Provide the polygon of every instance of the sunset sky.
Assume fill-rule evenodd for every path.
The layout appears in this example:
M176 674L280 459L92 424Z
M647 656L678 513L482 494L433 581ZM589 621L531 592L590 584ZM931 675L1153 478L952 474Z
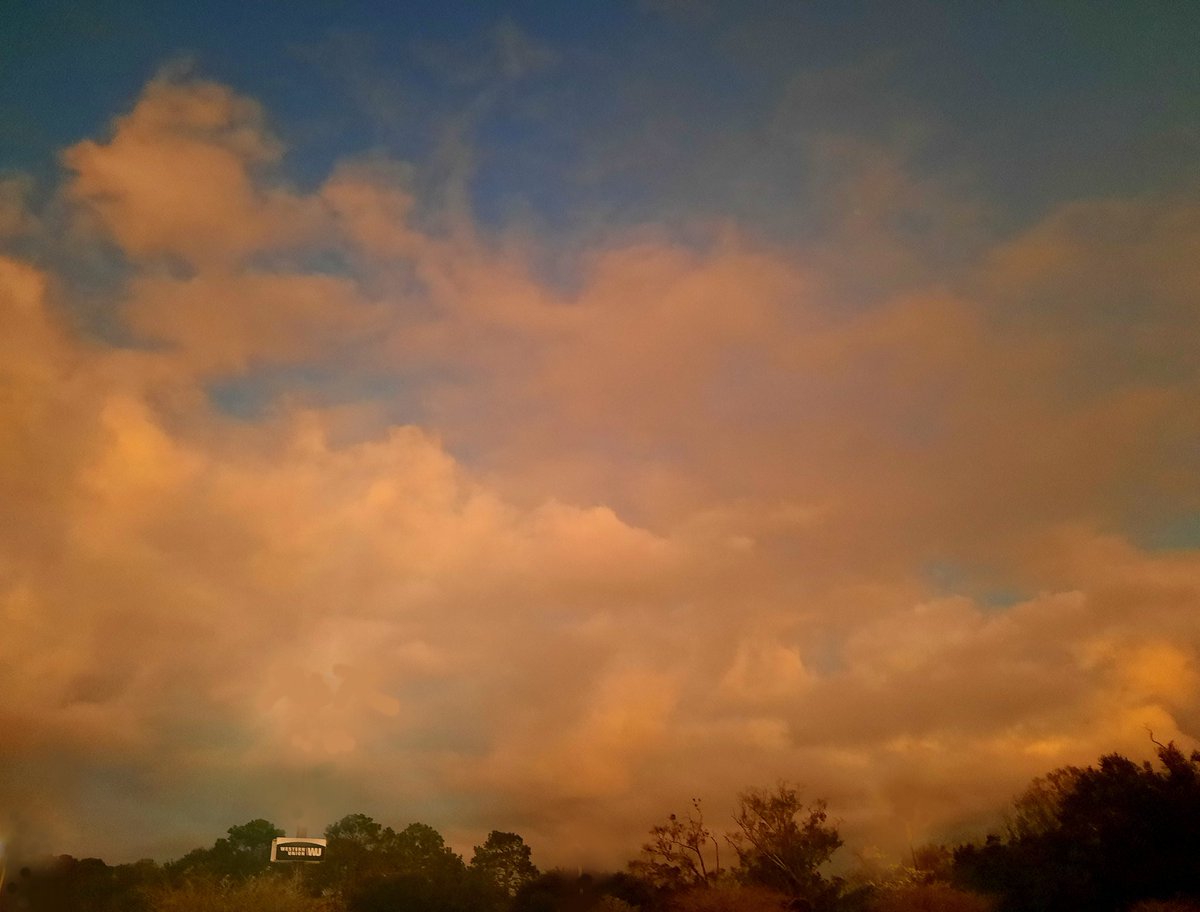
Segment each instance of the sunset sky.
M829 804L847 848L898 858L911 844L982 836L1032 776L1114 751L1150 758L1154 738L1200 748L1200 3L1164 0L965 3L666 0L148 3L51 0L6 5L0 24L0 838L14 852L169 860L256 816L311 833L353 811L397 827L425 821L467 856L492 828L522 834L540 865L624 865L652 825L699 796L720 828L738 791L786 779Z

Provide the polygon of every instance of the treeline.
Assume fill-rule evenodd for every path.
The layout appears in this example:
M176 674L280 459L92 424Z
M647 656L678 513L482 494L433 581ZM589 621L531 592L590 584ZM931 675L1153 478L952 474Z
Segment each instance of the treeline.
M1079 912L1200 912L1200 751L1187 756L1172 744L1158 746L1158 766L1111 754L1088 768L1063 767L1035 780L1014 805L1003 829L976 843L914 848L908 863L884 869L861 864L836 877L828 869L843 842L822 801L806 803L789 783L742 793L730 826L719 830L706 822L700 802L652 827L641 853L624 871L609 873L539 872L522 837L494 830L468 861L449 848L435 828L417 822L397 831L361 814L350 815L326 828L327 858L319 864L269 864L271 839L284 833L265 819L234 826L213 845L163 865L148 861L110 867L99 859L62 857L44 868L13 873L0 896L0 912L555 912Z
M148 860L110 867L99 859L62 856L43 868L22 868L0 895L0 912L211 912L383 912L397 908L425 912L509 912L520 889L539 876L529 848L518 834L493 831L467 862L446 845L441 834L428 824L414 823L397 832L363 814L350 814L325 829L326 859L316 864L269 863L271 843L285 832L262 818L232 827L210 847L193 850L177 860L160 865Z

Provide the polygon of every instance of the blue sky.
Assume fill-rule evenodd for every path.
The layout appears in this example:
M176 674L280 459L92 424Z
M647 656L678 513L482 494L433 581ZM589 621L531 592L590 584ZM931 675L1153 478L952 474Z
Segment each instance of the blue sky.
M770 222L769 208L736 187L738 170L747 169L761 193L771 186L803 191L805 169L794 146L800 136L834 130L907 145L915 165L932 173L960 174L1004 215L1024 220L1062 199L1103 192L1155 190L1189 177L1196 150L1195 119L1200 80L1192 53L1200 26L1190 4L968 4L670 3L382 4L240 4L51 3L18 9L9 21L2 104L9 164L50 176L56 149L98 131L164 64L184 57L209 76L260 98L290 148L286 171L300 182L320 181L340 155L374 148L405 158L425 158L444 132L463 121L480 148L475 199L482 213L502 219L518 203L554 219L570 219L566 204L607 207L630 219L649 218L660 205L743 209ZM630 161L611 161L605 145L631 143ZM703 187L718 175L725 186Z

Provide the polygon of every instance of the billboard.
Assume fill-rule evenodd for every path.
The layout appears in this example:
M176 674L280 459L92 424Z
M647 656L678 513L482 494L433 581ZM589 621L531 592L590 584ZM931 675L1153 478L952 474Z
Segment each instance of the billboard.
M270 862L318 862L324 859L326 850L326 838L296 837L277 837L272 841Z

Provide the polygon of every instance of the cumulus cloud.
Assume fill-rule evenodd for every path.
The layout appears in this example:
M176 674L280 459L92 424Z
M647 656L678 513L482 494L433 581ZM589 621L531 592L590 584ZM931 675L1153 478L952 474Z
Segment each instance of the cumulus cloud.
M168 71L150 83L131 112L117 119L108 141L85 140L63 152L63 162L74 175L67 187L68 196L133 258L176 257L193 266L222 264L301 239L310 214L287 188L262 185L254 176L278 161L283 149L266 129L259 104L219 84L186 80Z
M96 339L69 321L71 285L14 255L0 261L0 491L8 518L0 532L0 672L4 825L33 846L89 854L103 823L129 824L128 853L204 845L226 826L258 815L314 827L356 810L399 825L423 816L463 847L493 827L521 829L542 863L619 862L633 853L647 827L697 794L719 805L741 788L787 777L828 798L850 837L894 847L983 825L1030 776L1113 749L1147 755L1146 725L1162 740L1200 738L1200 560L1195 549L1148 551L1134 536L1143 498L1192 494L1197 381L1175 348L1196 319L1181 272L1200 235L1191 207L1164 200L1078 202L997 245L953 282L884 284L870 307L838 298L827 249L772 245L730 222L686 244L665 226L610 238L588 254L570 290L540 278L532 245L453 219L435 229L418 219L405 167L374 160L342 163L311 193L289 189L276 172L281 152L257 103L220 84L160 76L106 136L68 148L65 199L98 243L116 244L130 272L111 302L134 345ZM407 421L374 406L314 401L300 382L249 415L223 409L212 383L233 377L253 387L281 368L341 380L372 398L415 402ZM1098 377L1086 340L1098 333L1086 295L1117 282L1111 318L1128 327L1127 294L1153 319L1147 334L1107 333L1108 370ZM159 844L146 834L148 805L171 819ZM1078 294L1051 315L1044 302L1066 289ZM97 798L108 780L126 803ZM877 181L853 198L874 207Z

